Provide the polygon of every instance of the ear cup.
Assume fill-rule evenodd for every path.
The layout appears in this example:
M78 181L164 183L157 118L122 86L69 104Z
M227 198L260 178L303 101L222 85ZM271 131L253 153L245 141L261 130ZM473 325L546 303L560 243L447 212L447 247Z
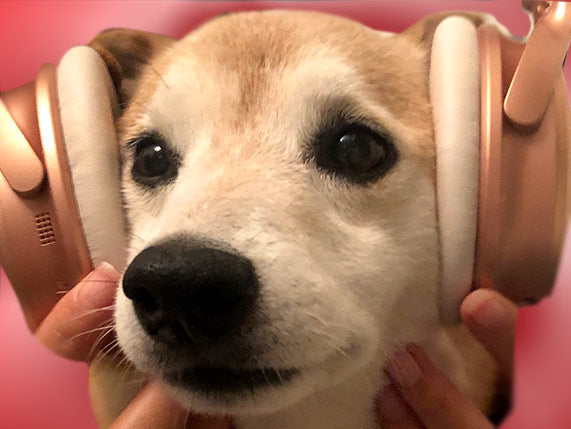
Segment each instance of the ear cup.
M117 99L107 67L95 50L85 46L78 46L67 52L60 62L57 71L57 83L62 127L77 205L90 254L94 266L104 260L109 262L119 269L124 265L127 247L120 189L120 169L114 119L119 110Z
M442 321L449 324L458 321L461 301L471 289L473 274L477 217L480 149L480 77L478 40L475 25L465 18L454 16L442 21L435 32L432 46L430 70L430 95L433 111L437 166L436 177L437 199L442 265L439 308Z

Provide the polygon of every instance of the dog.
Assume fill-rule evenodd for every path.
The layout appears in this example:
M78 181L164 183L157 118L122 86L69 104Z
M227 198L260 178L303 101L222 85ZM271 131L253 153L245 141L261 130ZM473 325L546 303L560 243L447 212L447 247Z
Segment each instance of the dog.
M121 155L124 206L130 235L129 262L118 287L115 312L116 334L120 348L137 370L162 380L167 389L182 405L196 413L232 415L237 429L272 428L377 428L373 397L387 381L382 369L392 354L411 341L422 345L435 363L486 415L491 412L499 373L491 357L463 326L448 329L439 322L437 301L440 271L435 182L435 150L428 82L429 49L434 28L447 14L432 15L401 34L381 32L344 18L315 12L263 11L218 16L179 40L137 31L115 29L101 33L89 44L103 56L119 93L123 110L117 125ZM111 422L140 386L120 388L95 376L93 383L104 401L95 408L101 422ZM475 23L487 17L477 14L463 14Z

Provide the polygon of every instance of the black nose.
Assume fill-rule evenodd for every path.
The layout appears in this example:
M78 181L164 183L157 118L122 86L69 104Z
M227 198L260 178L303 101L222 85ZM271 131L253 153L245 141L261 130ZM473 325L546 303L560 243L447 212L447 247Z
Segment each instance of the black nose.
M125 295L132 300L137 317L146 332L160 342L171 344L192 343L195 336L220 337L231 332L239 327L253 309L259 290L259 286L253 265L250 260L240 255L213 248L186 244L184 240L172 240L161 245L145 249L132 261L124 275L123 288Z

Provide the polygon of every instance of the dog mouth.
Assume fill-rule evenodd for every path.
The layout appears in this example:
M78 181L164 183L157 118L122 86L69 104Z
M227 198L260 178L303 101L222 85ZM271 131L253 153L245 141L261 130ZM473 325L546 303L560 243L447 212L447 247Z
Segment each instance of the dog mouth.
M217 367L206 365L198 365L184 370L168 373L164 375L165 380L173 385L203 393L238 393L244 391L248 391L252 392L261 388L277 387L289 382L296 376L300 374L300 370L296 368L283 369L269 368L238 369L226 367Z

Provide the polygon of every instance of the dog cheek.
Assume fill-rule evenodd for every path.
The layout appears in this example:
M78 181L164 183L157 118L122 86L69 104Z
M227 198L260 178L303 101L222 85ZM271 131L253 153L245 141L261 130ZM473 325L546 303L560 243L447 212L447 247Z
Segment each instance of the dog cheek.
M153 371L155 365L148 352L152 347L152 342L144 332L137 319L130 301L124 294L121 287L117 291L115 315L115 327L118 344L120 348L128 359L139 369L145 371Z
M303 267L298 266L291 273L285 273L282 269L281 276L286 275L287 279L282 282L268 283L263 295L263 311L266 316L268 330L279 333L276 337L278 343L273 345L269 359L283 357L285 362L311 366L316 365L320 366L334 355L344 356L348 349L357 354L352 357L360 358L375 340L370 333L374 331L374 324L364 311L355 305L350 292L328 275L319 275L317 268ZM295 356L303 356L303 361L297 362ZM277 276L269 274L269 278L275 280ZM267 334L260 334L262 340Z

